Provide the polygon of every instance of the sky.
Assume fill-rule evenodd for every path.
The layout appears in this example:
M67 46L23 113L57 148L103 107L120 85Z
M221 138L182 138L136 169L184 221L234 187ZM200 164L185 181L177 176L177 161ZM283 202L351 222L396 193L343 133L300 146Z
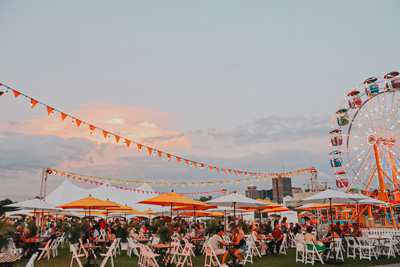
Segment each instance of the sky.
M0 1L0 82L46 104L97 126L157 149L204 163L225 168L271 173L316 167L320 183L325 181L334 187L335 177L329 162L329 132L335 112L347 93L368 77L381 75L399 69L400 56L397 52L400 36L396 33L398 1L161 1ZM184 166L137 151L103 138L99 131L90 135L89 130L61 121L60 116L49 116L42 105L31 110L29 100L4 94L0 99L0 197L22 200L39 195L42 168L46 167L94 176L149 181L184 182L231 180L235 177ZM198 192L224 189L244 191L247 184L176 188L153 188L157 191ZM292 185L306 187L310 175L293 176ZM61 184L66 178L51 175L48 184L49 192ZM259 189L271 189L270 181L255 183Z

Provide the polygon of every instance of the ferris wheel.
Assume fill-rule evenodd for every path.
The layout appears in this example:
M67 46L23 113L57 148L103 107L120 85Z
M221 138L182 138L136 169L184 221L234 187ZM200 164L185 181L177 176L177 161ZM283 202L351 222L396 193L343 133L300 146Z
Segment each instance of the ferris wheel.
M391 72L383 76L369 78L347 94L335 114L330 133L330 160L337 179L336 183L338 187L343 187L348 191L355 189L372 192L374 191L381 200L385 201L389 200L386 183L392 184L397 191L400 178L400 83L399 72Z

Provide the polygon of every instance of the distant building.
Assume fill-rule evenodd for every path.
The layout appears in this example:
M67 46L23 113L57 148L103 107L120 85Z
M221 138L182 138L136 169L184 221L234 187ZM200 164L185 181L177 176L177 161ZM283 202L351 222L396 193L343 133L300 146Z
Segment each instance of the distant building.
M266 190L267 192L267 197L271 200L273 200L273 189Z
M246 192L245 190L246 197L248 197L254 199L258 199L259 197L259 190L257 190L257 186L253 185L249 185L251 186L248 186Z
M277 178L272 179L273 191L273 200L277 201L279 203L283 203L283 197L288 196L293 196L292 189L291 178L280 176Z
M302 193L303 191L301 187L292 187L292 196L296 195L294 194Z

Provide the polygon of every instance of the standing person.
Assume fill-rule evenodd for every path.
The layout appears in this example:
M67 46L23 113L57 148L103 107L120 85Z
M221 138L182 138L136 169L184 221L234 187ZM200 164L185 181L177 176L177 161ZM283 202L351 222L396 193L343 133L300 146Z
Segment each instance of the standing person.
M287 218L285 217L284 216L281 222L281 228L283 233L286 234L288 233L288 227Z
M281 218L281 217L279 214L274 221L274 229L276 225L279 225L279 221Z
M281 243L282 245L283 237L283 233L278 224L276 226L275 224L275 228L272 232L271 235L268 239L272 239L273 240L268 243L268 246L270 250L272 255L277 255L279 254ZM274 247L276 247L276 254L274 252Z

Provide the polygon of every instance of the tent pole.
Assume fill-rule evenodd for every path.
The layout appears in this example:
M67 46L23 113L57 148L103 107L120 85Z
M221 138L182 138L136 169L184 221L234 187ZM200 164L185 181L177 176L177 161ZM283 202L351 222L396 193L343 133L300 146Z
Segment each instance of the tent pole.
M170 224L169 239L169 251L168 262L168 266L171 266L171 242L172 226L172 204L171 202L170 219Z

